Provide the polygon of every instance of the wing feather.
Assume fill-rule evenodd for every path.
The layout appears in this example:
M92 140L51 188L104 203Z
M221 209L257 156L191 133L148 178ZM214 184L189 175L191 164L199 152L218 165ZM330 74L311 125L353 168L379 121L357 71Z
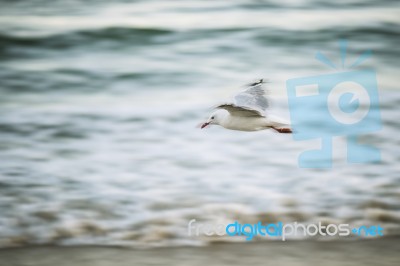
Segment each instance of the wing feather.
M254 117L265 116L260 111L252 109L249 109L245 107L239 106L237 106L231 103L225 103L227 104L222 104L215 107L217 109L224 109L226 110L234 116Z
M265 112L269 105L268 99L266 97L266 92L263 85L265 83L262 79L254 83L249 84L247 88L234 96L232 103L225 103L218 106L215 108L224 109L231 113L231 115L242 116L265 116Z
M248 88L247 88L239 93L234 97L234 101L236 105L241 106L245 106L249 108L253 108L260 109L264 111L269 107L269 102L266 96L266 92L264 87L264 83L263 79L259 80L259 81L249 85Z

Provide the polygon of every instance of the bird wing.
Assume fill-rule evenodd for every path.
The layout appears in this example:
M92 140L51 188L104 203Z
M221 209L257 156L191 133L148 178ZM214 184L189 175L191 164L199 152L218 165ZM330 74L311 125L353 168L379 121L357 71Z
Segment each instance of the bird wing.
M260 117L264 116L263 113L257 110L251 109L245 107L239 106L234 105L236 104L230 103L225 103L227 104L222 104L215 107L217 109L224 109L228 111L232 116L253 117Z
M247 85L247 88L233 97L233 102L221 104L215 108L223 109L227 110L231 115L238 116L265 116L265 110L269 107L269 103L266 97L266 93L263 84L265 83L262 79L254 83Z

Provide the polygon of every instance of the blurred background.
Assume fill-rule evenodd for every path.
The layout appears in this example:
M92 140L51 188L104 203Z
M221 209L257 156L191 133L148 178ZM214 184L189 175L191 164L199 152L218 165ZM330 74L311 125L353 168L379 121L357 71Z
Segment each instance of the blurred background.
M210 236L188 237L187 226L190 219L212 223L261 222L346 223L353 225L382 225L385 235L399 235L400 229L399 104L400 6L398 1L351 0L347 1L300 0L196 1L111 1L91 0L57 1L0 1L0 248L44 244L69 245L93 245L139 247L208 245L213 242L245 240L240 238ZM352 63L363 51L371 49L374 55L357 69L373 68L377 71L383 126L381 131L365 136L364 140L382 150L381 164L352 165L346 163L345 142L339 138L335 144L334 167L328 170L300 169L297 163L299 153L319 143L294 141L291 136L266 131L249 133L230 131L215 127L203 131L195 127L209 115L210 107L233 94L244 84L259 78L269 78L273 113L289 118L285 83L287 79L336 72L313 58L319 50L334 62L340 62L339 39L348 39L348 62ZM271 240L261 237L252 241Z

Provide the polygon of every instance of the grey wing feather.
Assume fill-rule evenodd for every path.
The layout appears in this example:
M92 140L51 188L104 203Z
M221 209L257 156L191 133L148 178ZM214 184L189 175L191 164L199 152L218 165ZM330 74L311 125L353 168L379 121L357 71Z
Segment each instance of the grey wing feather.
M217 108L225 109L233 115L242 116L265 116L265 111L269 105L267 98L265 97L266 93L263 87L264 82L262 79L257 82L248 85L249 87L237 94L234 98L233 103L222 104L216 107Z
M261 80L255 83L249 85L249 87L235 96L234 101L236 105L246 107L252 109L252 108L264 111L269 107L269 103L267 98L266 97L266 92L263 86L264 82L261 78Z
M229 103L225 103L227 104L222 104L215 107L215 108L220 109L224 109L226 110L233 115L238 116L250 117L257 116L264 116L263 113L257 110L251 109L249 109L245 107L239 106L234 105L236 104Z

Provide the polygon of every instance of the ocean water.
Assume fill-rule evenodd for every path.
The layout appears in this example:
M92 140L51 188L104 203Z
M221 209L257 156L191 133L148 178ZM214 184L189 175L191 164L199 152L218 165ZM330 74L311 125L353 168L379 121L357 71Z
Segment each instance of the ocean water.
M320 0L286 1L109 1L43 1L2 1L0 11L0 247L40 244L78 245L83 244L136 246L203 245L216 241L236 241L238 238L202 237L187 237L187 224L192 219L208 223L296 221L306 223L349 223L353 225L383 225L386 235L400 234L400 139L399 104L400 6L398 1L324 1ZM344 138L335 139L334 167L326 170L298 168L297 159L300 152L318 146L318 140L303 142L293 140L292 136L270 132L235 132L216 127L201 131L196 125L206 119L213 105L235 93L241 85L259 78L267 78L272 101L272 112L289 118L285 83L287 79L336 72L314 59L315 52L321 51L335 62L340 62L339 39L348 39L348 63L353 62L363 51L371 49L374 55L359 68L373 67L377 73L383 129L365 136L363 140L381 149L383 162L376 164L355 165L346 163Z

